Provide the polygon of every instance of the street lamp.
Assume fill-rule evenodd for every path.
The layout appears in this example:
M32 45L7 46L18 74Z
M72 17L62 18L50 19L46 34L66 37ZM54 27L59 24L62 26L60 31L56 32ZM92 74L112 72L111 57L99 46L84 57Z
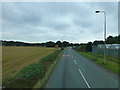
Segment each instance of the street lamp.
M95 13L103 13L104 15L104 63L105 65L106 55L106 12L104 11L95 11Z

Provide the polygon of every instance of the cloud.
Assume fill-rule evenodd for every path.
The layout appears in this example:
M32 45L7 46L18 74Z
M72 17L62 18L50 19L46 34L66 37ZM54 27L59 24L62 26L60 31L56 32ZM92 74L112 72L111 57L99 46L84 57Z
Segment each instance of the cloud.
M72 42L78 42L78 43L91 41L103 39L103 23L104 21L103 14L95 14L95 10L105 10L107 14L107 36L112 35L114 36L117 35L117 22L118 18L117 9L117 3L113 2L105 2L101 3L97 2L74 2L38 2L40 3L32 2L4 2L2 5L3 10L2 13L3 17L2 18L2 22L3 26L2 30L3 36L3 40L17 40L31 42L43 42L51 40L53 41L62 40L66 40Z

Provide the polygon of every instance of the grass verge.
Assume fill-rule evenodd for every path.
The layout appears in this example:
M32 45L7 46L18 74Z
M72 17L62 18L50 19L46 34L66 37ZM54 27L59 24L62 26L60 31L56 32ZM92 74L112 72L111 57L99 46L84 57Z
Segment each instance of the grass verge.
M35 87L35 88L39 86L40 86L40 88L42 87L45 82L46 81L42 81L42 83L38 84L38 81L40 81L49 76L49 74L47 74L50 69L51 65L56 61L61 52L61 50L56 50L56 51L43 58L39 62L31 64L25 67L21 70L20 71L19 73L15 75L16 76L8 80L10 81L5 85L5 87L10 88L31 88Z
M115 73L120 75L120 69L118 69L119 64L116 62L111 61L109 57L106 57L106 64L103 63L103 57L99 55L95 55L90 52L82 52L76 51L78 52L82 55L90 59L91 60L92 60L96 63L102 66Z
M44 86L48 79L54 68L60 58L62 54L62 52L60 52L60 53L56 59L50 66L48 70L45 74L45 76L36 83L33 88L44 88Z

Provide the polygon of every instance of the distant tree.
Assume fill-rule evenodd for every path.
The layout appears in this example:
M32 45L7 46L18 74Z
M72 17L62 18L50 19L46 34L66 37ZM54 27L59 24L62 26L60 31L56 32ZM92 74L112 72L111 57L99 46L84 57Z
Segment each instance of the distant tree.
M117 44L120 44L120 35L119 35L117 40Z
M46 47L46 43L41 43L40 45L44 47L45 45Z
M73 43L69 43L69 46L73 47L75 45Z
M57 44L60 48L62 44L61 41L57 41L56 44L56 46Z
M115 43L115 38L113 36L109 36L108 38L107 36L106 42L107 44L111 44Z
M106 42L108 44L120 44L120 35L114 37L112 36L107 37Z
M81 45L78 43L74 43L74 47L75 46L77 47Z
M64 47L65 47L69 46L69 42L65 41L62 42L64 43L62 43Z
M88 42L85 49L86 49L87 52L92 52L92 42Z
M102 41L95 40L93 43L93 45L104 44L104 41L100 40Z
M55 43L51 41L47 42L46 43L46 47L55 47Z
M76 43L72 44L74 43L70 43L66 41L63 42L59 41L58 41L55 43L51 41L43 43L28 43L16 41L10 41L0 40L0 43L2 43L2 46L42 46L51 47L55 47L55 45L58 45L60 47L65 47L72 46L73 47L74 46L79 47L77 48L83 51L85 50L90 51L91 51L90 47L91 49L91 42L87 43L88 44L84 43L80 43L82 44ZM114 37L112 36L107 37L106 42L108 44L120 44L120 35ZM100 40L102 41L95 40L92 45L104 44L104 41ZM86 50L85 48L86 46Z

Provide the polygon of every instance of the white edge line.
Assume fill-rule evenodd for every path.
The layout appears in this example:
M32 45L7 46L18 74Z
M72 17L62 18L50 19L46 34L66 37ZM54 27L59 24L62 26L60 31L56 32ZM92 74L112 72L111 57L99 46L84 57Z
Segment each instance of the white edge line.
M76 66L77 64L75 60L73 60L75 64Z
M79 72L82 76L84 80L88 87L89 89L90 87L90 86L84 76L80 69L79 68Z

